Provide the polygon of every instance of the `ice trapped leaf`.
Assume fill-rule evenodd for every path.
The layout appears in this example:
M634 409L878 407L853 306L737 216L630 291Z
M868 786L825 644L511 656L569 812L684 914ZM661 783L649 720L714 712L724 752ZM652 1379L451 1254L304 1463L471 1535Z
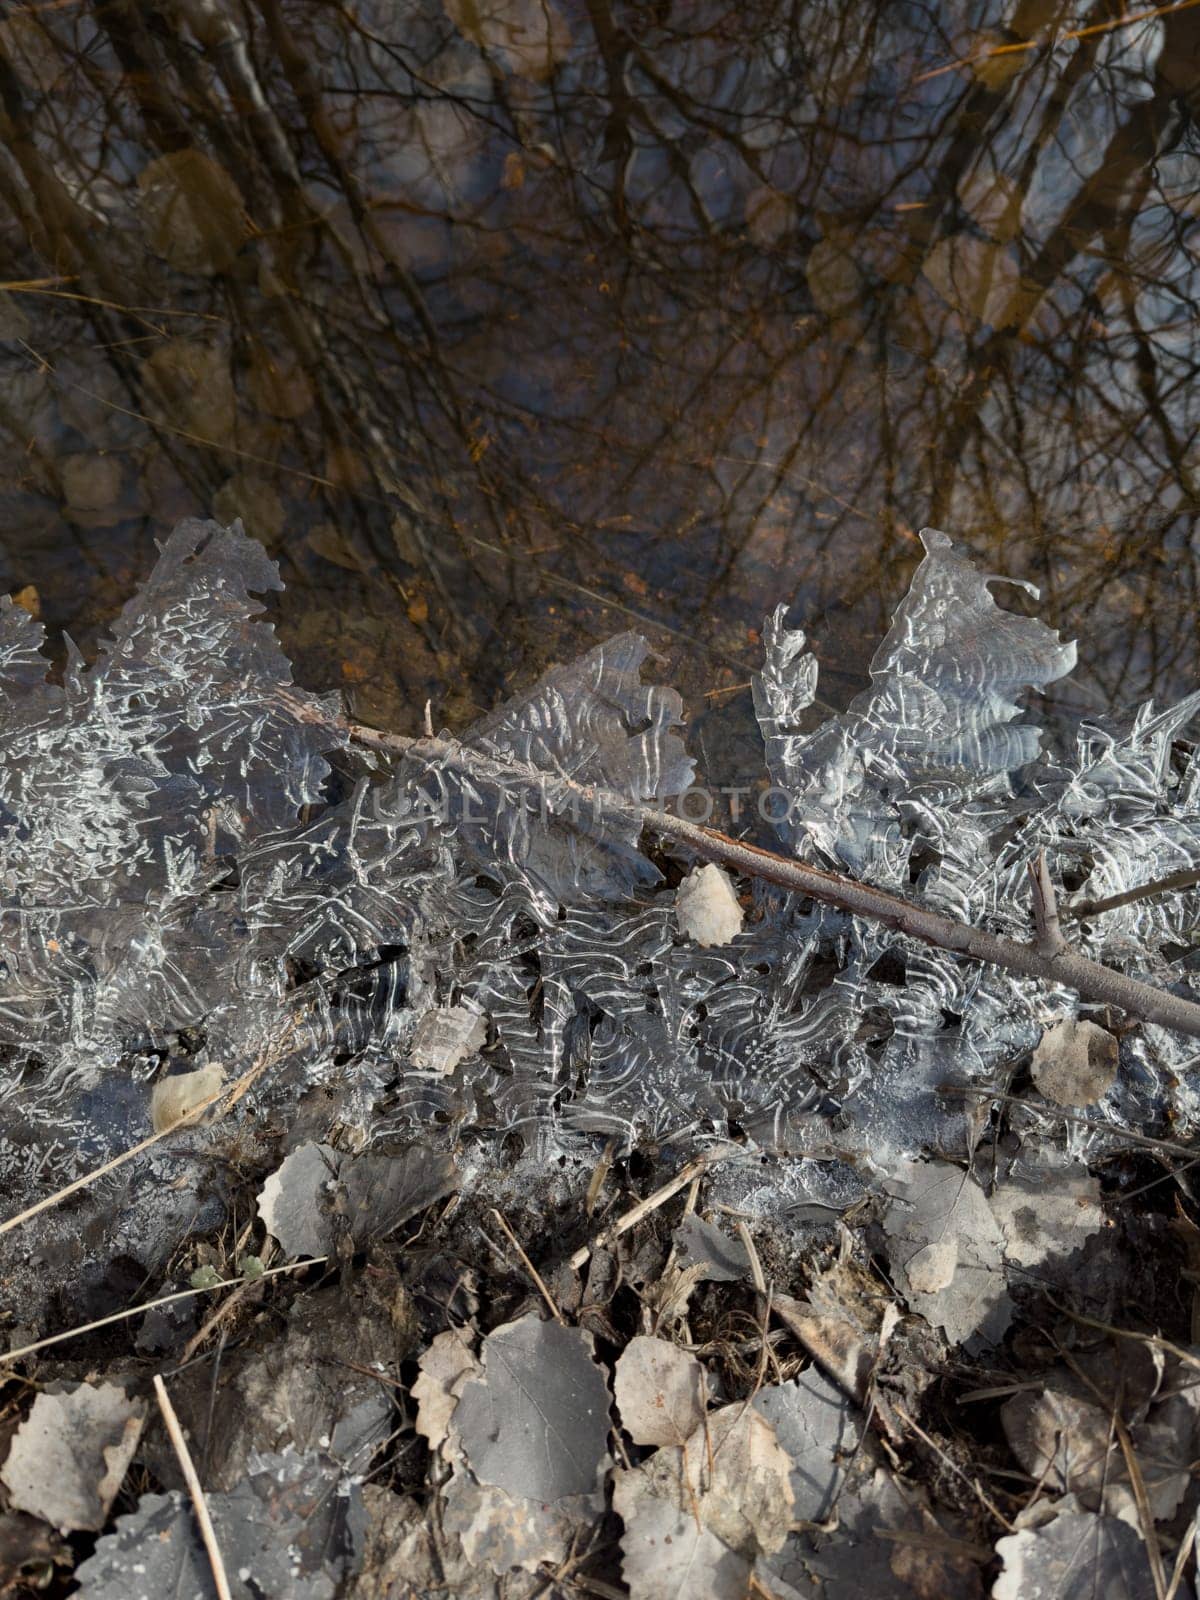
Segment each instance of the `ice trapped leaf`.
M143 1402L131 1400L122 1387L106 1382L98 1385L82 1384L64 1393L40 1393L14 1436L0 1475L12 1506L44 1519L62 1532L102 1529L138 1445L147 1413Z
M889 1258L912 1307L956 1344L978 1333L995 1342L1011 1320L1012 1309L1002 1263L1004 1238L981 1189L970 1174L945 1162L900 1163L885 1185L891 1198L883 1219Z
M415 1029L410 1054L410 1062L415 1070L444 1076L454 1071L465 1058L478 1052L487 1041L487 1020L475 1009L461 1004L431 1009L420 1018Z
M811 736L789 731L813 690L815 669L802 665L798 640L785 629L779 611L766 631L767 658L756 697L772 779L794 799L782 832L792 844L809 838L826 854L871 877L899 883L908 852L901 826L905 808L925 798L960 803L985 792L1005 793L1009 775L1032 760L1040 746L1037 728L1017 721L1022 689L1041 689L1073 668L1076 651L1043 623L1001 610L990 595L990 579L957 554L947 534L927 528L921 536L927 552L871 666L872 687Z
M1106 1600L1154 1600L1157 1592L1144 1544L1138 1532L1125 1521L1087 1513L1065 1513L1037 1529L1026 1529L998 1540L996 1548L1004 1567L992 1590L993 1600L1089 1600L1100 1595Z
M489 1333L481 1348L483 1376L464 1385L454 1416L454 1426L470 1468L481 1482L502 1488L515 1496L545 1501L594 1492L605 1464L609 1422L609 1393L603 1372L593 1359L591 1338L586 1333L530 1314Z
M626 1346L617 1362L614 1374L614 1392L622 1424L636 1445L684 1444L702 1420L706 1409L707 1379L699 1361L665 1340L636 1335Z
M1105 1029L1088 1020L1064 1019L1048 1027L1034 1051L1031 1066L1033 1081L1040 1092L1056 1104L1069 1107L1093 1105L1100 1101L1112 1086L1117 1074L1119 1055L1117 1039Z
M346 1155L326 1145L308 1143L293 1151L266 1181L258 1197L258 1212L267 1230L289 1256L322 1256L332 1254L339 1238L347 1234L358 1248L371 1238L381 1238L431 1204L455 1190L459 1179L451 1156L414 1145L398 1155Z
M676 921L680 934L695 941L701 947L728 945L741 931L744 915L731 879L722 868L711 863L693 869L680 884L676 892Z
M265 1596L302 1600L333 1600L343 1580L356 1569L362 1553L365 1523L360 1489L323 1456L286 1451L254 1458L247 1479L230 1493L207 1495L207 1503L234 1600L261 1600ZM187 1497L176 1493L143 1495L135 1512L117 1519L115 1531L98 1540L94 1553L77 1570L81 1600L160 1600L166 1594L216 1600L211 1568Z
M613 1504L625 1527L621 1540L623 1574L632 1600L744 1600L752 1564L730 1548L691 1513L656 1495L647 1477L637 1472L617 1473Z

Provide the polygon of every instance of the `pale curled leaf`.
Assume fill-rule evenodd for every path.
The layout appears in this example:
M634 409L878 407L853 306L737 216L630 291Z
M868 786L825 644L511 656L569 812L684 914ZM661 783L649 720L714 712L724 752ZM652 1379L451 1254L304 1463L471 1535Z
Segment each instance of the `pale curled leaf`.
M658 1497L643 1474L627 1471L616 1474L613 1506L625 1525L621 1541L623 1574L633 1600L744 1600L751 1564L726 1545L689 1511L682 1510L672 1501Z
M214 1063L191 1072L175 1074L161 1080L155 1085L151 1095L151 1120L154 1133L160 1133L177 1126L187 1126L200 1115L198 1108L205 1106L220 1090L224 1081L224 1070L219 1064Z
M461 1392L451 1424L475 1477L521 1498L550 1501L595 1491L606 1459L609 1396L604 1374L595 1362L589 1335L531 1314L489 1333L480 1350L484 1376L467 1382Z
M425 1438L431 1450L439 1450L450 1436L452 1418L462 1389L470 1376L482 1375L482 1369L472 1350L472 1337L467 1329L451 1328L435 1336L419 1362L419 1374L412 1386L412 1397L417 1403L416 1431Z
M707 1379L699 1361L665 1340L637 1335L628 1342L614 1369L614 1393L622 1423L636 1445L684 1444L702 1420L706 1409Z
M39 1393L28 1416L17 1429L0 1475L12 1505L46 1520L62 1532L102 1529L138 1445L147 1412L143 1402L131 1400L121 1386L105 1383L97 1385L82 1384L63 1394Z

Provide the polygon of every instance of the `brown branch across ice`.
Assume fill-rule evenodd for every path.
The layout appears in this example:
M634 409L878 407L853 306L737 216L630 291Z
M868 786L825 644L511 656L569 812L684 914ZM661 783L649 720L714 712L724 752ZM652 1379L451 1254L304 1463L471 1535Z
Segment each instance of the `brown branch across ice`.
M1072 950L1058 933L1052 890L1046 903L1047 878L1033 863L1039 911L1048 924L1035 943L1023 943L955 919L845 875L772 852L653 807L637 804L622 796L490 756L449 739L411 738L388 734L349 721L342 726L353 742L386 754L457 767L483 780L510 786L542 788L589 805L595 815L625 816L660 838L681 844L700 858L825 903L941 949L1046 983L1070 988L1086 1001L1120 1008L1131 1017L1200 1038L1200 1004L1121 973Z

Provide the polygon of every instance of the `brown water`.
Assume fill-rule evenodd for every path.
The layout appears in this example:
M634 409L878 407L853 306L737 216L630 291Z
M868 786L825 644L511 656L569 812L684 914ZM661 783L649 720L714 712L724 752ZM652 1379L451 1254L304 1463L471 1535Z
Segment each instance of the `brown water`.
M282 564L279 625L304 683L342 689L360 718L411 730L427 697L439 719L457 726L542 667L629 625L646 631L689 698L694 748L713 778L758 768L747 693L762 615L784 600L813 635L833 702L855 687L919 554L914 531L927 521L955 533L995 571L1036 581L1047 618L1081 641L1081 667L1057 700L1066 717L1183 693L1197 682L1197 302L1200 234L1200 8L1113 28L1117 8L740 0L611 5L610 0L157 0L34 0L4 7L0 39L0 406L0 581L87 648L153 560L154 542L182 514L240 515Z

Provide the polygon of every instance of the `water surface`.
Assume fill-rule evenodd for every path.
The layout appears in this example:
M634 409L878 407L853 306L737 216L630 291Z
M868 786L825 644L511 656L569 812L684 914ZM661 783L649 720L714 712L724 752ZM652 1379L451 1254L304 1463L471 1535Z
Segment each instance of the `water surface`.
M1047 621L1080 638L1081 668L1056 697L1064 719L1182 694L1197 681L1197 350L1200 10L1189 6L1121 27L1115 7L682 0L619 6L606 0L160 0L31 0L0 20L0 583L88 648L153 560L154 542L182 514L240 515L278 560L287 586L276 613L303 682L341 689L360 718L411 732L430 698L436 719L457 727L543 667L629 625L648 634L688 698L695 750L716 782L760 768L747 692L763 616L782 600L812 633L833 703L854 689L920 554L914 532L928 522L956 534L994 571L1036 581Z

